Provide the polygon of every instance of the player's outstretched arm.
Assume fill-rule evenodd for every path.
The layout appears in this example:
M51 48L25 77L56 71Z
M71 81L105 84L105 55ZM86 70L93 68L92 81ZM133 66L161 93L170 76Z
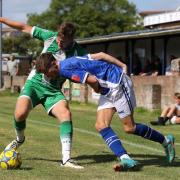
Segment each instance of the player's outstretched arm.
M0 17L0 22L7 25L11 27L19 30L23 32L28 33L30 34L32 29L32 26L28 25L27 24L15 21L2 17Z
M90 54L91 58L97 60L103 60L113 64L115 64L123 69L124 72L127 73L127 65L121 62L121 61L114 57L103 52L99 52L101 53Z

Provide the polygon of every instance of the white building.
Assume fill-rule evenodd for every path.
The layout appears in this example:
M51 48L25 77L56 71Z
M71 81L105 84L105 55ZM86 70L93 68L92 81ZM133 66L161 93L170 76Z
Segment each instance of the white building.
M178 8L174 11L145 11L140 13L140 14L144 19L144 27L151 28L162 28L171 27L180 26L180 8Z

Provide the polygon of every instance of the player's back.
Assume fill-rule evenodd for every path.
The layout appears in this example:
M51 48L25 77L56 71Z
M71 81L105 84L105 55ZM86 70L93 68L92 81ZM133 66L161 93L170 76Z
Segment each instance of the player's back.
M113 64L107 63L106 61L100 60L93 60L88 57L90 56L84 56L82 57L77 56L66 59L66 60L61 62L61 68L63 72L68 71L68 73L72 73L79 71L77 72L81 71L79 70L87 72L93 75L98 79L100 83L104 84L104 86L108 87L113 84L119 84L121 79L122 73L122 69L119 67Z

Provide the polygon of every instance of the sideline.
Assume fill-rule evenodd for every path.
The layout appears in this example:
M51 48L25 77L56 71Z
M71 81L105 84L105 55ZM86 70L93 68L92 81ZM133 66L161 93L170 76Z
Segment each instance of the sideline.
M164 151L144 145L135 143L128 141L124 140L120 140L122 141L122 143L138 148L143 149L141 148L148 150L152 152L159 153L161 154L165 152ZM78 132L87 134L92 135L97 137L101 137L98 133L90 131L84 130L79 128L75 128L74 126L74 130ZM31 119L28 119L28 121L36 124L40 124L54 127L58 127L57 125L45 122L36 121ZM175 143L175 145L180 145L180 143ZM176 156L176 158L180 159L179 158L179 157Z

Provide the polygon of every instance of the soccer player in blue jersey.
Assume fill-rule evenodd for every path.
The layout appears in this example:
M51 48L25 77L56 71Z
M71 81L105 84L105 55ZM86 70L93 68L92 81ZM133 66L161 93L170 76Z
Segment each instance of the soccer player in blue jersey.
M133 117L133 111L136 105L132 82L128 76L124 73L124 69L126 69L126 66L115 58L109 55L104 53L100 53L92 54L86 56L80 57L79 56L68 58L63 61L58 62L51 53L44 53L38 58L36 66L37 72L46 74L48 77L55 78L59 75L64 76L68 78L77 83L86 83L90 85L95 91L101 93L101 94L98 106L96 125L96 128L101 135L105 142L113 152L120 160L119 167L121 167L125 170L131 169L137 166L137 161L131 159L121 142L117 135L110 126L113 115L116 111L121 119L124 129L126 133L133 134L153 141L158 142L165 148L166 156L169 163L172 163L175 157L174 139L175 138L171 135L164 136L159 132L151 128L144 124L136 123Z

